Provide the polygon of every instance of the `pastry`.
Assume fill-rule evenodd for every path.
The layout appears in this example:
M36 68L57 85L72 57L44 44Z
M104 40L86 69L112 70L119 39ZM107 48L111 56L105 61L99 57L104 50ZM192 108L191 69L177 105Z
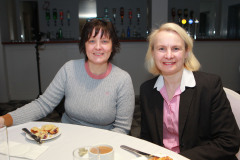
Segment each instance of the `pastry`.
M47 125L43 125L41 128L41 130L43 130L49 132L51 131L49 130L52 130L54 126L55 128L55 125L51 124L45 124Z
M51 134L55 134L59 132L59 128L56 126L55 126L48 132Z
M37 132L41 131L41 129L37 127L33 127L32 129L31 127L31 132L34 134L39 133Z
M48 132L43 130L39 131L38 133L34 134L42 139L47 139L48 137Z
M48 124L44 125L40 128L36 127L32 127L31 130L31 132L42 139L48 139L46 138L51 137L51 135L54 135L58 133L59 131L59 127L56 126L52 124Z

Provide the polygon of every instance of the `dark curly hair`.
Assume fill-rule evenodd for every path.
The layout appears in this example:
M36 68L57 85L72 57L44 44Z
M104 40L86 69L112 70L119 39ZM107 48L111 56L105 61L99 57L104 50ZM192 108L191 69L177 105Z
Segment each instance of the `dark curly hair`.
M86 52L85 44L90 38L94 29L95 29L95 32L94 37L98 35L98 34L101 29L101 37L104 35L109 37L109 38L112 42L112 52L108 60L109 61L111 61L113 57L120 49L120 43L117 36L115 29L112 23L111 23L109 19L108 21L101 18L96 18L92 19L89 19L84 26L81 33L81 39L79 45L80 53L84 53L85 57L85 61L89 60L88 59Z

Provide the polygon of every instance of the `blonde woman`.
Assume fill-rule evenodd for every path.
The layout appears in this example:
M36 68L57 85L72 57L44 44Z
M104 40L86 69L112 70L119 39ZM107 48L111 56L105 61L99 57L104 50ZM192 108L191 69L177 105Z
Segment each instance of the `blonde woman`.
M162 25L159 29L154 30L149 37L149 45L146 57L146 66L149 72L156 76L156 77L143 83L140 89L141 111L141 138L162 146L180 154L193 160L238 160L235 156L239 149L240 139L240 133L232 112L230 104L223 89L222 83L219 76L198 71L200 68L200 64L192 52L193 44L192 38L188 36L185 30L178 25L173 23L167 23Z

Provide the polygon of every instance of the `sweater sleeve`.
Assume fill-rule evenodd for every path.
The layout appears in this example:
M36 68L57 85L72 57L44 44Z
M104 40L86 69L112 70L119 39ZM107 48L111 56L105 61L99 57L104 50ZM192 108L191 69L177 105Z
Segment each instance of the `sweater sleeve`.
M130 76L127 72L126 76L122 77L121 82L122 82L118 89L117 106L116 119L113 125L114 128L111 130L113 131L121 133L128 134L130 130L132 122L132 120L135 104L135 96L132 81Z
M16 110L9 113L13 120L13 125L15 125L23 123L40 119L46 116L53 111L53 110L60 102L64 95L64 88L66 80L66 65L64 65L58 72L46 90L43 94L39 96L39 98L24 106Z
M4 119L4 124L9 127L10 126L13 124L13 120L11 115L9 114L7 114L1 117Z

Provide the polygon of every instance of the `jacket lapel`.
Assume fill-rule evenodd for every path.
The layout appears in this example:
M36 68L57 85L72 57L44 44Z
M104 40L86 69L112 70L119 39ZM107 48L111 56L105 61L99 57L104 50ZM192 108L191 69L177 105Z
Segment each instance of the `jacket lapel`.
M159 140L159 141L162 145L163 141L163 99L160 93L160 92L155 89L154 88L153 101L153 102L155 110L155 121L157 126L156 126L159 137L160 135Z
M188 115L190 106L191 106L191 104L194 94L194 88L186 88L186 90L181 94L180 98L179 115L179 139L181 139L181 137L182 137L185 125Z

